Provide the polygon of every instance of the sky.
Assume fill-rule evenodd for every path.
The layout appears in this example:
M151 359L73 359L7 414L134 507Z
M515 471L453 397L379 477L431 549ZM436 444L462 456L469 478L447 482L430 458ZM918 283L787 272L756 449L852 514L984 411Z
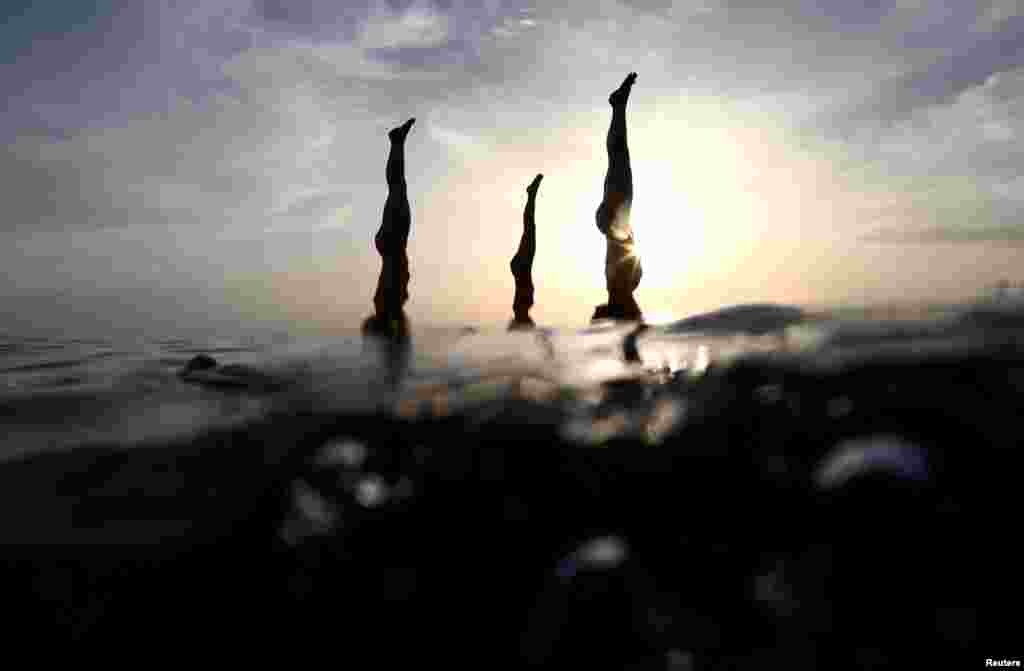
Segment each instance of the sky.
M583 325L604 297L604 241L593 222L606 166L607 96L631 70L639 73L627 116L636 195L631 216L645 273L636 298L651 318L680 317L730 304L767 301L812 306L970 299L1000 280L1023 281L1024 241L1024 11L1016 0L958 2L919 0L631 0L546 3L524 0L188 0L151 2L13 0L0 8L0 177L5 201L0 231L0 331L154 331L267 325L295 331L350 331L369 313L380 261L372 245L385 197L386 131L412 116L418 118L406 146L411 209L409 318L418 325L501 324L512 318L513 279L507 266L520 238L526 186L537 172L545 174L537 201L536 322L559 327Z

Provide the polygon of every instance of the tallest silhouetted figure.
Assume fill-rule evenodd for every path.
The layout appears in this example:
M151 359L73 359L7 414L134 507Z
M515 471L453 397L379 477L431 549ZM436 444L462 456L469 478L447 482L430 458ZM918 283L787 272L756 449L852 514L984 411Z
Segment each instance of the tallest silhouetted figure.
M606 238L605 274L608 302L595 310L593 318L609 318L627 320L642 320L641 311L632 294L640 282L642 271L640 260L636 254L634 238L630 220L630 211L633 198L633 184L627 140L626 107L631 89L637 77L635 72L628 75L617 90L611 93L608 100L612 108L612 118L607 137L608 170L605 178L603 199L596 213L597 227Z
M409 332L403 307L408 298L409 264L406 250L411 223L411 216L405 174L405 140L415 120L411 118L400 126L389 131L390 148L386 166L386 177L388 189L381 225L374 238L375 246L382 259L382 266L374 298L375 314L365 321L363 327L364 332L396 338L404 338Z

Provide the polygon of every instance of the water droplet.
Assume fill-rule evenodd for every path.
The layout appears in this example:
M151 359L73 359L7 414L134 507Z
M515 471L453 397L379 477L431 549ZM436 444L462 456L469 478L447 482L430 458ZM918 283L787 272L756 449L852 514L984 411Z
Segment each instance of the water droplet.
M575 551L574 556L580 565L591 568L604 569L614 568L624 562L628 555L628 548L625 540L617 536L604 536L589 540L583 544Z
M303 480L294 481L292 486L294 508L298 512L315 527L319 530L326 531L332 527L337 516L334 506L328 501L316 490Z
M879 435L854 439L840 443L822 463L815 476L816 483L821 487L828 489L843 485L852 478L874 472L882 472L912 480L925 480L928 476L926 450L898 435Z
M305 481L299 480L292 483L292 508L279 530L281 540L290 545L295 545L311 536L327 533L335 526L338 518L337 508Z
M375 507L384 503L389 496L388 486L380 476L375 474L370 474L359 481L356 485L355 492L355 497L359 504L365 507Z
M367 456L367 449L365 445L352 439L331 440L321 449L316 458L316 464L322 466L335 466L342 465L352 468L356 468L362 465Z

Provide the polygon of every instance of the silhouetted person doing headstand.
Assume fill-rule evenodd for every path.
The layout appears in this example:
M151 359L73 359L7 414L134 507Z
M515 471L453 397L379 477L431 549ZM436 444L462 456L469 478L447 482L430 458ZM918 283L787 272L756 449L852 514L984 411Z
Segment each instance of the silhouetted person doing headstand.
M604 197L596 213L597 228L607 237L605 271L608 303L597 307L592 318L607 318L627 320L642 320L641 311L632 294L640 282L642 271L640 260L635 251L635 243L630 221L630 211L633 198L633 184L627 140L626 121L626 106L631 89L637 77L636 73L630 73L619 87L609 97L609 103L612 107L612 118L607 137L608 169L604 183Z
M392 337L406 337L408 330L407 322L403 307L408 298L409 265L406 251L411 222L411 216L406 184L404 155L405 141L415 119L409 119L405 123L389 132L390 148L386 168L388 191L381 225L375 236L375 246L382 259L382 266L374 298L375 314L367 319L363 325L363 332Z
M533 327L534 323L528 313L534 302L534 287L532 279L532 266L536 250L535 207L536 196L543 175L539 173L527 187L527 201L523 214L523 231L518 249L510 263L511 272L515 280L515 295L513 305L514 317L508 328L512 329Z

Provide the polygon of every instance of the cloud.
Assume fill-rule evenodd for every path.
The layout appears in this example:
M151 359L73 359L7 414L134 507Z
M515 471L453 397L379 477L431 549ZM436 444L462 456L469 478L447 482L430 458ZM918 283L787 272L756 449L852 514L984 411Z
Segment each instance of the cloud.
M411 8L401 13L386 13L373 15L363 25L357 44L363 49L393 49L414 47L425 48L441 46L449 40L450 32L448 17L428 6Z
M429 128L429 132L431 136L440 142L461 152L478 150L482 144L475 138L465 133L433 123Z
M983 189L993 193L1017 176L1024 161L1024 152L1018 140L1024 136L1024 67L994 74L978 85L964 90L946 104L918 109L906 119L888 126L862 130L851 138L849 146L861 160L885 164L890 172L923 175L967 175Z
M916 229L894 228L883 228L861 238L865 242L901 244L927 244L994 243L1024 247L1024 222L979 226L938 226Z
M160 114L135 117L125 124L67 134L62 138L26 138L0 156L0 173L23 194L2 224L7 231L221 221L272 229L281 217L313 227L340 204L320 205L338 184L359 185L378 181L345 161L345 156L382 152L378 135L406 115L420 115L430 138L450 153L492 146L495 138L511 128L542 129L560 115L567 119L600 105L606 87L632 68L640 70L647 95L681 94L680 85L720 96L756 94L763 108L776 103L783 114L795 99L805 115L830 94L809 86L793 91L801 76L823 79L833 70L860 65L862 39L892 22L906 26L935 25L938 32L952 30L934 3L903 3L900 16L876 3L852 8L836 0L825 5L794 0L778 7L738 2L601 2L593 7L502 5L484 2L412 3L255 2L227 0L165 14L167 43L214 45L219 35L246 34L244 49L203 50L204 77L226 81L225 89L196 98L177 98ZM952 172L965 157L973 170L993 175L993 194L1020 163L1011 146L1019 131L1019 76L1004 72L960 93L950 105L920 108L906 121L858 140L864 161L911 172L924 166ZM796 67L825 40L834 44L815 61L816 74ZM769 70L778 70L773 78L747 84ZM642 42L623 37L642 33ZM898 57L881 66L897 67ZM208 65L219 60L216 76Z
M985 81L961 92L945 104L921 107L913 111L908 118L888 125L862 128L840 145L848 173L858 173L862 181L882 196L864 205L862 212L865 222L882 228L867 235L870 240L893 242L950 242L1007 241L1015 244L1017 225L1024 213L1024 199L1019 179L1024 153L1019 140L1024 134L1024 67L991 75Z
M137 113L119 123L93 125L57 133L20 134L17 140L0 146L0 177L16 197L9 197L0 232L32 235L46 231L155 226L272 229L286 221L304 231L337 227L331 214L347 204L348 195L336 193L340 184L350 192L370 183L378 188L382 170L367 174L363 156L383 157L387 147L384 132L411 112L424 114L435 105L472 90L472 80L452 78L453 67L428 69L374 56L378 48L423 49L440 42L449 22L471 16L487 19L487 9L473 8L448 17L426 4L378 12L361 23L363 43L300 39L291 31L301 24L301 6L282 18L266 2L258 7L264 15L251 16L239 0L165 12L167 43L208 44L218 36L250 31L247 49L225 49L219 56L216 76L228 84L196 98L177 96L155 112ZM307 7L309 16L344 24L350 17L338 3L314 2ZM465 146L472 141L469 134L440 125L434 136L438 141ZM354 214L360 220L377 218L357 205ZM275 27L286 18L291 21L288 32Z
M8 198L0 230L23 235L48 231L135 227L188 228L198 226L211 230L245 226L259 231L279 217L318 226L325 214L347 203L353 190L381 180L376 170L370 177L360 156L383 157L387 146L381 123L371 110L340 107L337 99L311 83L299 81L287 87L247 86L241 96L218 95L197 103L181 99L169 114L139 119L119 127L82 131L66 139L27 138L0 148L0 178L18 194Z
M274 213L270 220L272 224L260 232L265 233L276 233L287 232L310 233L339 229L343 230L351 226L353 209L349 194L329 192L312 194L296 201L282 210Z
M889 123L908 119L917 109L949 103L960 93L983 83L994 75L1024 65L1024 14L1005 17L991 31L975 35L963 35L964 42L942 54L938 59L922 68L885 79L868 98L845 111L835 122L842 128L863 123Z

